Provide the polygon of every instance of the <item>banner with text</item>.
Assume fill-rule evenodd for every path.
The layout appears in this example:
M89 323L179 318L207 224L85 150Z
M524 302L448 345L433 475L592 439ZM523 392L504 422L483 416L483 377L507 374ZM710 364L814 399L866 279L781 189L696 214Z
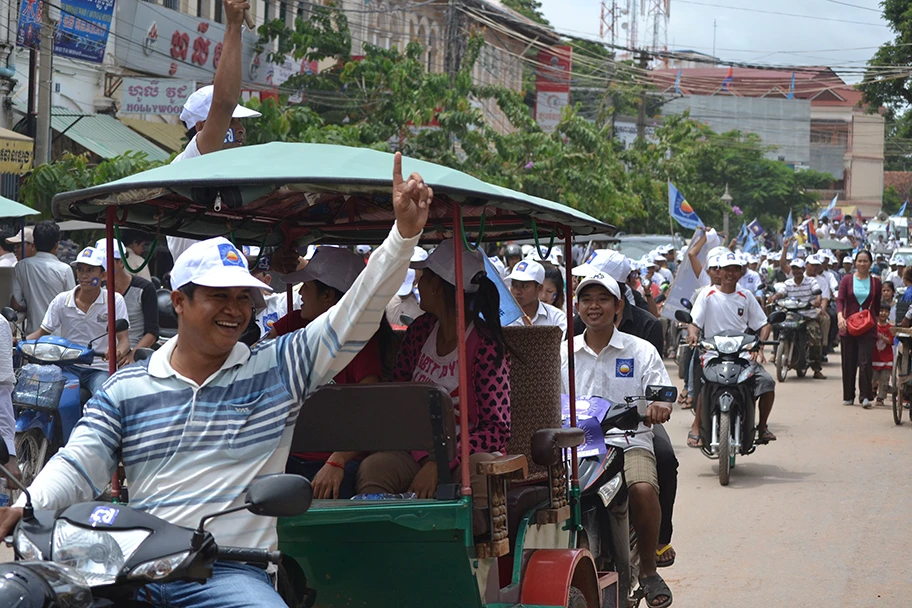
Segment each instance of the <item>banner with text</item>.
M556 46L540 50L537 60L536 79L536 102L535 111L536 121L545 132L553 132L560 120L562 111L569 103L572 61L572 48L568 46Z
M186 100L196 89L196 82L173 79L156 79L124 77L121 84L122 98L120 113L125 114L146 114L179 115Z
M97 63L103 62L114 9L114 0L61 0L59 4L60 12L60 20L56 27L54 37L54 54ZM17 36L17 45L36 49L40 48L42 2L38 0L21 0Z

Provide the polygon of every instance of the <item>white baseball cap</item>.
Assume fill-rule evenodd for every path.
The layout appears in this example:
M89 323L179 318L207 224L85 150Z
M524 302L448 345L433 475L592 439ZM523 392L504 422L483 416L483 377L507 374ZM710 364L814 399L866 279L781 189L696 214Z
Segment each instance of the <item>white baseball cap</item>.
M121 254L120 252L122 245L117 239L112 239L113 243L113 253L115 259L121 259ZM106 258L107 247L106 243L106 239L102 238L97 241L94 247L102 252L102 253Z
M184 105L179 118L184 122L188 129L193 129L197 123L207 120L211 106L214 88L214 85L208 85L199 89L190 95ZM241 118L260 117L261 113L238 104L232 114L232 118Z
M631 261L618 251L607 249L601 249L592 252L586 262L582 265L575 267L572 271L572 275L585 277L598 272L604 272L615 278L615 280L625 282L632 269L631 265Z
M822 256L817 254L813 254L808 256L806 260L806 264L822 265L823 261Z
M429 255L426 250L418 246L415 246L410 261L411 262L418 262L423 261L427 259Z
M246 257L225 237L216 237L195 243L186 249L177 259L171 272L171 287L176 290L190 283L213 288L247 287L252 289L251 294L257 308L265 308L265 302L261 290L274 291L271 287L255 278L249 272Z
M34 243L33 236L33 227L25 227L24 230L24 237L26 243ZM20 230L16 235L7 239L7 242L17 244L22 242L23 236L23 230Z
M577 297L583 289L591 285L599 285L605 288L620 301L621 293L618 282L608 274L603 272L597 272L583 279L579 284L576 290Z
M106 269L106 257L104 251L90 246L84 248L77 256L75 260L70 265L75 267L79 264L84 264L99 267Z
M451 285L456 286L455 269L455 253L453 239L448 239L441 242L433 252L424 261L411 262L410 267L414 269L428 269ZM478 275L486 276L484 261L484 255L479 251L470 251L464 248L462 252L463 284L462 288L465 293L473 293L477 291L479 285L477 281Z
M492 257L488 257L488 259L497 272L500 278L504 279L507 275L506 267L498 256L494 256Z
M759 264L760 260L759 256L758 256L754 254L749 254L747 257L747 263L750 264Z
M411 293L414 287L416 272L415 270L410 268L407 271L406 277L401 285L397 291L396 296L403 297Z
M719 254L710 254L707 259L707 268L721 268L721 260L722 256Z
M652 258L652 256L647 255L646 257L642 258L639 262L642 268L646 269L647 268L658 268L658 266Z
M806 267L806 263L805 260L795 257L797 258L795 258L791 260L789 265L792 267L804 269Z
M718 267L725 268L735 266L743 266L743 261L738 255L730 251L726 254L719 256L719 260Z
M355 252L360 255L365 255L370 253L371 251L371 246L369 245L357 245L355 248Z
M511 273L507 278L509 281L531 281L542 285L545 278L545 271L543 266L534 260L523 260L515 265Z

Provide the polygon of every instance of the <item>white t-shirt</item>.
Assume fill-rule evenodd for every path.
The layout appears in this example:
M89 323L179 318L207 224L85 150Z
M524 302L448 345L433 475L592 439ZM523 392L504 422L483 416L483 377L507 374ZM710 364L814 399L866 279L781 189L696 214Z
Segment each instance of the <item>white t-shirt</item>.
M173 260L176 261L185 250L199 240L177 237L167 236L167 240L168 248L172 255ZM175 157L171 164L197 157L202 156L197 145L197 135L194 135L183 151Z
M75 294L79 287L59 294L50 303L41 326L45 331L85 346L94 339L93 347L98 355L106 353L108 345L107 336L97 339L108 331L107 291L102 288L95 301L90 306L87 312L83 312L75 303ZM124 299L119 293L115 293L115 319L129 320L127 308ZM100 358L96 358L91 367L108 371L108 363Z
M585 396L599 396L609 401L612 405L619 404L624 407L625 397L644 395L646 386L650 384L668 386L671 381L659 354L651 343L631 335L615 330L609 344L597 354L586 344L585 332L574 340L575 381L577 398ZM637 429L637 434L629 438L617 430L606 434L606 443L622 449L643 448L653 452L653 430L641 423ZM560 349L561 355L562 392L569 395L568 355L565 341ZM647 403L641 399L637 407L641 415L646 413Z
M833 292L830 284L829 277L822 274L811 277L816 282L818 286L821 291L821 299L832 300L833 298Z
M416 366L413 372L412 378L413 382L434 384L446 390L454 399L454 406L458 401L458 374L457 357L458 349L454 349L451 353L441 356L437 352L437 337L440 325L438 321L423 346ZM471 331L472 327L467 328L467 336Z
M762 280L759 274L755 271L748 268L745 271L744 275L737 284L738 288L746 290L751 294L756 294L757 290L762 289Z
M693 321L696 326L702 328L706 337L712 337L723 331L729 331L744 332L748 329L758 330L767 324L767 318L758 301L744 290L737 290L730 294L723 293L719 288L714 286L704 291L696 298L692 312Z
M261 338L266 336L276 322L287 314L287 297L285 293L274 293L264 296L266 308L259 312L257 316L257 324L261 331Z
M14 253L7 253L0 256L0 267L13 267L17 264L17 259Z
M567 316L565 312L558 308L548 304L539 301L538 309L535 315L531 320L533 325L538 326L557 326L561 328L562 333L566 333L567 327ZM511 326L520 326L524 325L524 320L520 318L509 324Z

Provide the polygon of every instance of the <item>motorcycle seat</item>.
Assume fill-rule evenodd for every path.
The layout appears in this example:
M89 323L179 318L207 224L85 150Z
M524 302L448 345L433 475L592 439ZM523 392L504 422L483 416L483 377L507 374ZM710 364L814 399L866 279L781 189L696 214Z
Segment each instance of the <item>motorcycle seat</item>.
M556 428L554 429L543 429L536 431L532 438L531 445L531 455L534 462L545 467L552 466L562 461L562 450L581 445L585 442L585 432L579 428Z

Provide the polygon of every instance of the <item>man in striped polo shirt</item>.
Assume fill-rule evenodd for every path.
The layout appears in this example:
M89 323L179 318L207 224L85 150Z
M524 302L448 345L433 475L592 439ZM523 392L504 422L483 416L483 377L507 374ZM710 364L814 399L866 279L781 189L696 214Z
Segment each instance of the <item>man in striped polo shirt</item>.
M35 509L58 509L99 496L122 458L130 484L131 506L178 525L194 528L203 516L244 505L246 489L257 478L284 472L297 415L308 394L343 370L375 332L386 306L403 281L415 246L426 222L433 192L415 172L405 181L401 174L401 154L394 159L393 200L396 222L386 240L370 257L369 264L336 306L301 330L249 347L238 342L253 313L253 305L269 287L251 276L244 256L226 239L219 237L194 244L179 257L172 272L172 302L179 319L178 334L145 361L120 369L91 400L69 441L39 474L30 488ZM245 564L216 562L212 578L203 585L182 582L146 585L153 605L231 607L285 607L264 571ZM256 516L244 510L210 521L207 527L220 545L276 550L275 519ZM0 508L0 536L8 535L22 515L23 499L13 508Z
M808 336L808 356L810 367L814 370L813 379L827 379L822 371L823 341L820 319L820 293L814 294L814 290L819 290L819 286L816 280L805 275L806 261L796 257L790 263L791 276L770 299L771 304L782 298L794 299L802 304L811 303L813 307L799 313L806 318L805 328Z

